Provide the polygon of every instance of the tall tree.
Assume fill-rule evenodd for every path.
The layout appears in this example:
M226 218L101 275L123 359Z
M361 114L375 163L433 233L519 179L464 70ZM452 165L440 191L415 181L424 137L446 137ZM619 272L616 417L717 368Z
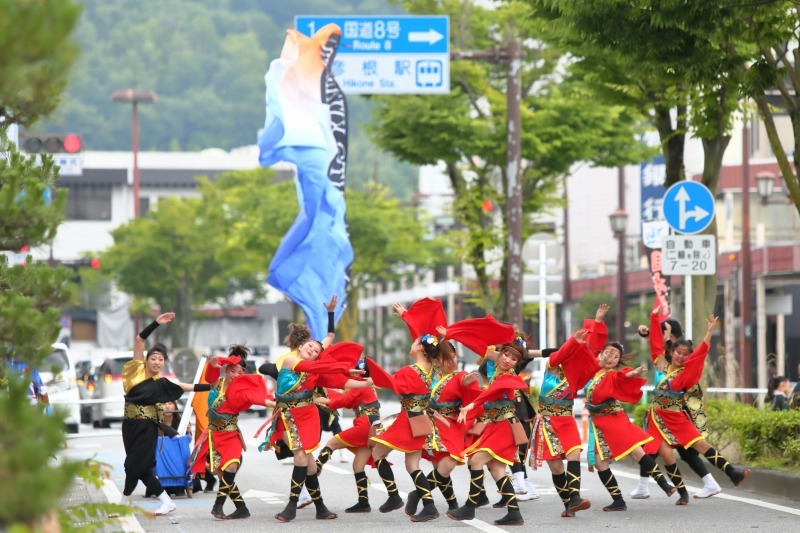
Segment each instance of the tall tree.
M736 54L747 58L748 49L757 49L756 61L749 62L744 60L740 63L746 69L746 90L748 95L754 99L764 123L771 148L777 160L786 189L800 214L800 180L795 169L800 168L800 82L800 52L796 45L800 39L800 7L793 1L764 2L751 6L744 5L735 10L733 29L740 38L742 45L735 50ZM787 114L791 122L791 148L787 149L779 134L775 116ZM778 97L771 100L769 92Z
M0 450L0 470L3 480L0 487L0 530L40 530L44 516L51 516L77 474L91 477L88 465L64 459L55 463L52 459L65 445L64 416L57 408L54 416L48 416L43 409L32 407L27 393L31 375L12 370L9 364L12 360L32 368L40 368L58 334L59 309L71 300L74 293L69 283L71 271L41 263L9 266L4 253L0 258ZM0 171L0 251L18 251L22 245L37 246L51 241L62 218L66 196L56 188L58 169L48 157L23 156L6 140L7 125L13 121L28 126L55 109L65 86L67 73L78 51L70 36L80 13L80 7L68 0L43 0L36 2L0 1L0 58Z
M375 97L373 133L377 143L403 160L418 164L444 163L455 195L452 213L468 235L463 253L476 272L480 305L487 311L505 318L507 303L490 288L497 263L502 286L508 274L505 264L506 221L504 211L488 212L490 205L503 204L507 182L505 65L490 61L456 61L451 64L451 92L447 96ZM508 2L487 10L471 0L451 0L443 2L408 0L402 3L409 12L450 14L452 48L460 50L485 50L502 47L512 38L524 43L522 66L522 149L523 211L528 217L558 203L555 196L561 179L577 161L615 165L637 160L643 153L634 136L637 126L631 114L621 107L597 106L587 85L573 84L559 87L561 52L540 39L548 21L529 17L529 9L522 2ZM523 239L534 230L530 224L523 224Z
M101 255L104 269L110 272L120 288L140 300L138 307L146 309L156 305L164 312L171 311L177 314L170 327L171 343L176 347L190 346L189 331L195 307L203 303L220 301L244 289L255 290L257 295L260 286L252 276L242 275L236 271L236 261L224 262L219 261L218 251L224 244L224 234L221 229L225 223L225 211L220 207L211 210L200 198L164 198L147 216L134 220L112 231L114 244Z
M342 338L355 339L359 289L371 282L392 280L401 277L400 265L431 266L448 262L448 255L446 251L433 255L436 244L427 241L423 224L416 219L414 211L405 207L390 195L387 187L374 183L367 183L363 190L348 189L346 193L348 223L354 254L348 298L348 309L338 329ZM205 183L202 188L204 202L208 210L217 206L224 210L226 221L223 225L224 239L216 255L223 264L236 263L229 268L241 275L266 276L271 259L286 232L296 217L298 206L294 182L273 183L274 175L270 169L258 169L251 171L240 171L223 174L216 183Z
M553 0L527 0L537 14L548 17L552 22L547 37L567 49L577 58L588 78L614 96L615 101L626 100L647 118L659 132L667 168L667 187L684 178L683 144L685 135L690 134L702 141L705 156L702 181L712 192L716 192L723 156L729 142L733 119L741 107L744 57L732 54L739 37L732 29L735 16L729 2L697 2L636 0L593 3L566 3ZM693 304L700 312L694 313L693 330L702 331L702 316L714 308L717 290L715 276L693 277ZM716 222L704 232L716 235Z

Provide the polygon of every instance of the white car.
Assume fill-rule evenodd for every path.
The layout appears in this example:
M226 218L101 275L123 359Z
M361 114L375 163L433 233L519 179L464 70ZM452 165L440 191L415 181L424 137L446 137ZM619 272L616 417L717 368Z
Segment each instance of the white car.
M41 364L39 371L43 384L47 391L51 405L55 408L66 411L67 416L65 421L68 433L78 433L80 424L80 395L76 377L76 368L68 346L61 343L54 343L52 347L53 351Z

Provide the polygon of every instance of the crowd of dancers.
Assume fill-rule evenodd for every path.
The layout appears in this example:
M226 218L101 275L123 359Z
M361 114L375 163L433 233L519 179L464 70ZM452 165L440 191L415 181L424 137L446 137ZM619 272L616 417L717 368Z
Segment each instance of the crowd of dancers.
M248 347L233 344L227 357L210 357L199 384L174 384L158 375L168 353L160 343L144 353L144 341L155 328L172 320L173 313L162 314L136 338L136 355L122 373L126 398L123 439L127 456L124 496L129 496L140 479L163 502L156 515L171 513L176 507L153 474L154 450L159 431L167 432L158 404L176 399L185 390L194 390L208 409L198 419L195 449L190 461L196 476L217 476L220 485L210 514L221 520L248 518L250 513L235 480L243 458L245 444L238 425L238 415L254 405L273 408L259 451L273 450L279 458L293 458L288 505L274 518L282 523L296 520L301 491L307 490L319 520L338 518L324 503L319 478L335 449L350 449L357 500L345 513L372 512L365 468L376 468L389 496L377 509L384 514L402 509L412 522L426 522L440 518L431 493L438 488L447 503L446 516L454 520L473 520L476 508L491 504L486 491L485 468L489 472L501 497L492 507L505 510L493 523L500 526L525 524L518 500L539 498L526 467L538 468L546 461L555 488L565 507L560 516L570 518L592 506L581 494L581 452L586 448L589 470L595 470L612 500L602 511L626 511L627 505L609 465L629 456L640 465L642 479L631 498L648 498L651 477L668 497L677 493L676 505L688 505L689 498L673 449L705 483L695 498L709 498L722 490L701 458L724 472L736 487L745 480L751 471L735 468L705 440L706 420L699 383L717 317L709 316L705 337L696 347L682 336L678 321L659 321L660 308L653 311L650 325L639 327L639 334L648 339L655 372L655 384L643 429L631 423L621 404L640 402L646 366L627 367L632 358L620 342L609 341L604 319L609 307L603 304L560 348L529 350L524 334L490 316L448 324L441 301L424 297L408 309L396 303L393 310L407 325L411 338L408 363L391 376L355 342L334 343L333 300L329 305L328 334L320 343L306 326L293 324L286 340L290 353L258 368L258 374L245 374ZM320 406L327 410L354 409L353 426L333 436L314 457L321 444ZM400 452L415 488L404 502L397 489L394 470L386 458L393 451ZM589 443L584 446L573 414L574 401L582 391L589 414ZM542 383L527 384L519 375L534 357L547 357L547 368ZM477 372L458 370L456 342L479 355L480 364ZM394 414L381 413L376 388L390 389L399 399L401 411ZM455 489L451 477L453 469L466 465L470 478L469 487ZM274 396L268 393L263 375L271 376L277 383ZM529 402L532 385L540 389L536 408ZM228 515L224 508L229 498L235 509ZM660 456L666 477L655 461Z

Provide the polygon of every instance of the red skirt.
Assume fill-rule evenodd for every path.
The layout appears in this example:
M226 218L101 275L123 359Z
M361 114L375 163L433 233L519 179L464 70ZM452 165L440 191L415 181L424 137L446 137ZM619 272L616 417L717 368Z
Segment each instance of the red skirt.
M550 415L542 417L542 425L541 432L537 432L536 437L537 441L534 446L535 451L539 449L538 439L543 439L542 454L541 459L545 461L559 459L564 459L566 455L576 449L582 449L582 443L576 422L573 416L558 416Z
M459 463L464 463L463 451L465 447L466 433L466 427L464 423L459 423L453 419L448 419L451 426L447 427L439 421L434 418L434 425L436 433L426 440L425 449L422 456L423 458L435 463L448 456L453 458ZM432 445L436 442L436 446Z
M680 446L686 448L691 447L694 443L703 438L701 434L686 414L682 411L675 411L659 409L648 409L646 417L646 431L653 438L656 443L656 451L658 446L662 440L672 447Z
M305 406L282 409L276 419L275 430L269 441L273 444L280 440L286 435L289 448L293 451L304 450L307 454L316 449L320 443L320 424L319 411L314 403Z
M337 434L336 438L340 440L347 448L355 449L356 448L363 448L368 446L370 425L368 417L364 416L354 418L353 426Z
M374 442L379 443L404 453L411 453L422 450L426 441L427 436L415 437L412 435L407 412L402 410L390 427L384 432L370 439Z
M211 461L211 471L214 472L218 469L223 470L230 464L234 462L240 463L242 458L243 446L241 437L239 431L210 431L207 440L203 443L191 468L193 472L201 473L205 472L207 459L210 453Z
M476 441L464 450L463 456L467 457L477 452L482 451L489 453L493 458L512 466L516 461L518 457L518 450L509 420L504 420L497 422L489 422L482 434Z
M632 424L624 412L618 412L599 416L592 416L591 420L596 440L595 444L599 459L604 460L612 459L621 460L638 446L643 446L654 439L642 429Z

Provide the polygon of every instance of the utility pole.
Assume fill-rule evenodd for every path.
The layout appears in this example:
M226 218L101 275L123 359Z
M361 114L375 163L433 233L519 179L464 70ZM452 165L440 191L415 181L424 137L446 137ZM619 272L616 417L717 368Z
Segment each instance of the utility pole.
M752 274L750 236L750 204L749 200L750 182L749 162L750 156L750 139L748 121L746 115L743 120L742 141L742 229L740 259L741 268L740 295L740 342L739 365L744 387L753 387L752 368L752 354L750 329L752 320L751 280Z
M519 42L512 39L505 47L486 50L453 50L450 55L453 60L465 59L490 61L505 64L507 68L507 116L506 219L508 227L507 254L506 266L507 270L507 277L505 290L507 306L508 321L520 330L523 326L522 307L523 269L522 264L522 199L521 166L521 55Z

